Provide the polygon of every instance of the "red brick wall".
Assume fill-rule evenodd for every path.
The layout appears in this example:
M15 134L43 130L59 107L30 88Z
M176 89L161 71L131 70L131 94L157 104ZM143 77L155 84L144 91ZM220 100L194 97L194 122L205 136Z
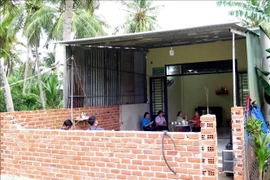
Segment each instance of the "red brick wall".
M233 107L232 109L231 107L232 121L232 132L233 146L233 150L235 158L234 169L233 168L234 174L234 180L243 180L247 179L246 176L247 169L245 169L247 161L246 160L247 156L246 158L245 145L245 140L244 133L245 124L244 126L245 121L244 112L244 108L242 107ZM252 153L254 152L249 152L250 155L254 154Z
M8 117L1 118L1 174L7 174L15 177L19 176L37 179L72 179L76 180L89 179L131 179L158 180L165 179L206 180L217 180L217 152L216 125L214 116L204 116L201 118L202 124L202 133L168 133L172 138L177 147L175 151L173 143L167 136L165 139L165 152L169 165L178 173L175 175L167 168L162 155L162 132L124 131L70 131L35 129L15 129Z
M4 117L8 116L13 117L17 124L24 126L28 129L36 128L43 129L59 129L62 125L64 120L71 119L71 109L51 109L49 110L27 111L22 111L7 113L0 113L0 117ZM107 107L98 107L78 108L74 108L74 117L79 117L82 111L84 111L88 117L89 116L93 115L97 117L100 126L108 130L114 129L119 130L120 129L119 116L119 106L109 106ZM82 126L82 123L79 123L77 129L85 129L89 128L88 122L84 124L87 126Z

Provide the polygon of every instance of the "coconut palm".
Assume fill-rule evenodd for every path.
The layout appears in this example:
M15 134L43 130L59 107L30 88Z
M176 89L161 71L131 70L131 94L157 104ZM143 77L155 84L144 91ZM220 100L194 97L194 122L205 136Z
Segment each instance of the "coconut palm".
M160 27L159 26L157 22L158 12L162 6L154 6L151 0L139 0L125 1L123 0L122 3L124 7L124 9L123 10L127 12L126 19L125 23L116 27L113 33L113 34L117 34L118 33L122 30L124 30L124 33L131 33L140 32L151 31L155 30Z
M97 36L106 35L104 28L108 27L108 25L101 17L97 16L94 12L99 6L99 1L95 0L50 0L55 3L54 18L55 22L50 24L51 26L47 29L48 37L47 43L51 40L66 40L71 38L71 34L73 31L74 35L74 39L79 38L93 37Z
M229 11L229 15L231 15L237 17L241 19L243 25L247 27L255 27L262 26L269 34L270 30L269 26L270 20L270 1L268 0L255 0L235 1L227 1L221 0L223 1L218 1L217 4L219 6L223 6L236 8L236 10L233 10Z
M5 68L5 64L7 64L7 67L11 67L12 62L10 61L12 58L12 52L14 45L14 43L18 41L17 40L14 32L10 31L9 30L9 26L11 23L14 16L12 16L12 10L8 11L7 12L5 8L10 9L13 5L13 4L7 1L1 1L0 12L1 12L0 17L1 18L0 25L0 66L1 92L3 88L3 90L6 107L6 110L9 112L14 111L14 106L11 93L10 87L7 78ZM1 14L4 13L6 14ZM5 61L6 63L3 62Z
M45 108L45 99L42 87L40 71L39 68L41 63L39 57L39 43L43 34L46 34L48 38L47 43L51 40L63 40L64 29L69 31L65 36L70 37L72 30L75 34L75 38L90 37L94 36L105 35L103 28L108 25L99 17L94 14L94 10L98 7L98 1L90 0L50 0L46 1L40 0L16 1L16 5L13 1L3 0L0 4L2 16L4 14L12 20L8 27L9 31L16 34L19 30L23 30L23 34L27 39L27 43L28 51L27 60L25 64L24 80L27 78L29 66L29 48L34 48L33 54L36 59L36 66L38 77L40 97L43 108ZM70 26L64 28L64 18L67 13L71 14ZM25 92L26 80L24 81L23 92ZM7 11L4 5L11 11ZM68 30L71 26L71 31ZM68 6L69 10L65 8Z

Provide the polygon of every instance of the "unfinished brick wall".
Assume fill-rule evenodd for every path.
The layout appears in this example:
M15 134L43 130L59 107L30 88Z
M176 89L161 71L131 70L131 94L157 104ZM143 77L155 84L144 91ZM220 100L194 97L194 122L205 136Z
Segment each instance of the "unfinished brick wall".
M6 116L13 117L17 124L19 124L23 127L30 129L34 128L45 129L59 129L62 125L64 120L71 119L71 109L50 109L48 110L26 111L22 111L7 113L0 113L0 117L8 117ZM85 112L88 117L92 115L96 116L99 122L99 125L107 130L113 129L118 130L120 129L119 116L119 106L109 106L105 107L96 107L78 108L74 108L74 117L80 116L81 112ZM88 123L79 123L76 129L88 129L89 127Z
M114 179L151 180L172 179L195 180L217 180L217 142L215 116L202 116L201 120L202 124L202 133L190 133L168 132L177 146L175 151L173 142L167 137L165 139L165 153L169 164L177 173L175 176L167 167L163 159L161 147L163 132L123 131L66 131L47 129L16 129L10 122L10 117L1 117L1 174L7 174L16 177L21 176L35 179L76 180Z
M244 168L246 164L245 149L245 138L244 134L245 128L244 130L245 125L244 108L242 107L233 107L232 109L231 107L232 119L232 132L233 146L233 150L235 159L233 171L234 171L234 179L237 180L245 180L246 170L245 168Z

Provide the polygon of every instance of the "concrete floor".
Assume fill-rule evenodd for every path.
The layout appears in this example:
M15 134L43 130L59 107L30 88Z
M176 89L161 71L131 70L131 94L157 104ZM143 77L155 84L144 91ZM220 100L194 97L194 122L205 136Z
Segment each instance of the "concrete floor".
M232 180L233 178L234 177L228 176L227 176L224 174L219 174L218 179L219 180Z

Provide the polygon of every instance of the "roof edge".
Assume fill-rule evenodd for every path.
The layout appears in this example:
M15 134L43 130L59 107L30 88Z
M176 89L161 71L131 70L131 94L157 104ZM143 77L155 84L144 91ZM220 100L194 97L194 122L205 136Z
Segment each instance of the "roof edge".
M145 32L133 33L117 35L112 35L96 37L87 38L75 39L71 40L59 41L53 42L53 44L70 44L75 43L80 41L81 42L85 42L91 40L101 40L111 38L115 39L117 38L130 37L134 37L140 35L146 35L158 33L172 32L181 30L184 31L196 29L203 28L208 28L222 26L238 26L238 27L246 29L246 31L250 31L248 29L237 24L241 23L238 21L234 21L236 22L231 22L219 24L214 24L201 26L197 26L185 28L179 29L166 30L152 31Z

